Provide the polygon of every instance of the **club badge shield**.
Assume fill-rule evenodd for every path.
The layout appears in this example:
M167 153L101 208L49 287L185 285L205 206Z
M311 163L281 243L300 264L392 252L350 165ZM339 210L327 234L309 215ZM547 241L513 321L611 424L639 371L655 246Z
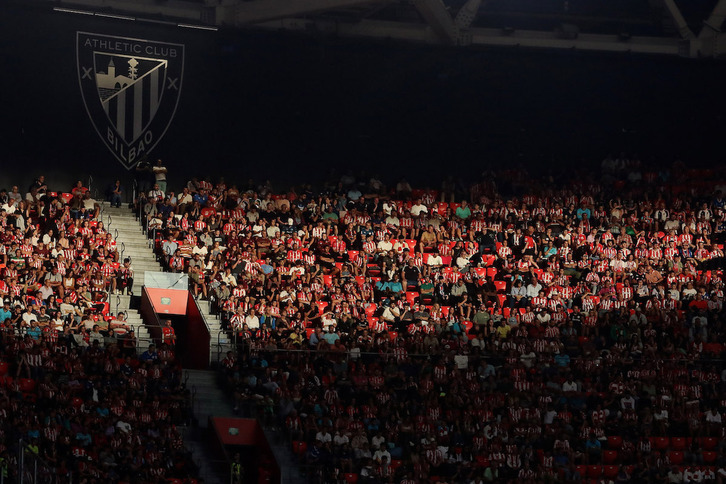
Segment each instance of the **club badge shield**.
M91 121L102 141L126 169L131 169L147 154L151 152L166 132L175 114L181 92L184 67L184 45L77 31L76 45L78 76L80 88L85 107Z

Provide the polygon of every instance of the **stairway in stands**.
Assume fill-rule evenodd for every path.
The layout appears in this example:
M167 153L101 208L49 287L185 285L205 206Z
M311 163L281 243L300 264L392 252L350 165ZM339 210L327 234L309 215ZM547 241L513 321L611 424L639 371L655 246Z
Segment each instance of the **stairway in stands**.
M109 302L111 311L115 313L122 311L126 312L129 323L134 325L141 349L147 347L149 335L137 310L146 271L156 272L163 271L153 251L153 241L144 234L141 224L130 209L110 207L107 202L102 205L103 211L102 219L116 240L121 259L129 257L134 273L133 295L112 295ZM231 398L220 389L215 371L203 370L185 370L187 388L194 394L194 413L198 425L187 428L184 433L185 443L193 455L201 475L207 484L229 482L229 470L219 464L219 457L210 454L205 440L209 416L228 417L254 417L254 415L238 415L233 412ZM298 463L289 443L279 429L265 428L265 434L281 469L283 483L294 484L306 482L298 467ZM206 301L198 300L198 306L210 330L210 353L212 362L216 363L226 356L227 351L234 350L233 343L222 329L220 317L211 313L211 305Z
M149 334L144 327L140 316L135 308L139 306L138 299L141 295L146 271L155 272L160 272L164 269L157 260L153 250L153 243L142 230L142 225L131 210L124 206L120 208L112 207L106 202L102 205L103 213L102 218L107 228L115 238L122 263L124 258L130 258L134 274L133 296L125 295L111 295L109 302L110 310L115 313L122 311L126 312L129 322L136 327L136 334L141 348L147 347ZM221 331L221 322L219 317L210 313L210 304L200 300L199 309L210 330L211 337L210 346L210 352L213 361L217 361L226 355L226 351L232 349L226 337Z
M133 296L129 295L111 295L109 299L110 310L115 314L121 311L125 312L129 321L136 329L136 333L139 348L144 349L149 346L149 334L138 311L139 299L144 282L144 271L152 271L157 272L162 270L154 255L147 238L132 211L124 207L120 208L110 207L109 203L104 203L102 218L107 228L116 240L118 250L120 255L119 262L122 263L124 258L130 258L134 274Z
M193 396L193 409L197 424L197 428L188 429L186 436L187 447L199 458L195 462L202 460L204 464L200 466L200 473L207 483L212 482L212 478L222 476L227 483L229 479L229 471L219 462L219 456L211 455L206 444L206 438L212 436L208 421L210 417L247 418L255 418L259 411L253 406L239 409L235 412L232 405L231 396L225 393L221 388L218 373L214 371L192 370L185 370L186 386L191 392ZM289 442L278 427L274 424L262 428L281 471L281 482L285 484L303 484L307 482L299 467L297 458L293 453Z

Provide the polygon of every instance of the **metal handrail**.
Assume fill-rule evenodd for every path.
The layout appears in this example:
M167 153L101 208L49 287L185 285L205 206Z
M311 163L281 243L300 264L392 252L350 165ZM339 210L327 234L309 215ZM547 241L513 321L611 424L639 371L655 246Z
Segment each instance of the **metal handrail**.
M49 482L44 479L40 480L38 478L38 463L46 469L46 473L50 475L54 474L55 467L50 465L42 457L29 451L29 457L33 462L33 470L31 475L29 470L27 474L28 482L35 484L42 482ZM18 442L18 481L22 484L25 482L26 477L25 464L27 447L22 437ZM0 482L4 481L0 470ZM71 483L72 481L72 474L71 476Z
M125 242L122 241L121 246L121 254L120 252L121 258L122 263L124 259L125 247Z
M147 234L147 229L142 217L143 211L143 206L141 203L141 198L140 195L137 201L138 205L138 219L141 225L142 229L142 234Z
M120 295L116 295L116 309L115 313L117 316L119 312L118 309L120 305L121 301Z

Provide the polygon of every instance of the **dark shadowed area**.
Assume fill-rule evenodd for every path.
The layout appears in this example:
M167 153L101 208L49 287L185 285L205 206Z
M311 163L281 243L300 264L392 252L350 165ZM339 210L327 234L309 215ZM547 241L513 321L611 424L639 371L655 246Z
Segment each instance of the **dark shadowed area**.
M194 174L239 180L268 178L287 183L320 179L331 171L360 170L392 177L401 175L435 185L442 174L453 172L462 177L488 166L517 163L537 170L599 163L608 152L638 153L642 159L669 162L679 157L691 164L706 165L723 161L722 137L726 127L724 115L726 66L722 63L673 58L567 52L462 49L252 31L198 32L122 21L93 19L26 7L0 6L0 56L3 60L0 171L0 186L19 179L26 183L42 172L62 191L81 173L92 176L99 186L114 177L131 178L100 141L85 111L78 84L75 48L76 30L181 43L186 45L185 71L179 107L165 136L151 155L166 160L172 187Z

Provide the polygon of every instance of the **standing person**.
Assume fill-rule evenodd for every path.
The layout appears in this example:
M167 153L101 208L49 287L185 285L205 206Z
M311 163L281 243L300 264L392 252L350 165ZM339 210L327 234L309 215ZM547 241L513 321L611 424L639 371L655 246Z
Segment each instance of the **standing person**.
M241 457L239 453L236 453L233 461L231 465L231 469L232 479L233 484L242 484L244 471L243 467L241 463Z
M166 320L165 325L162 329L162 342L172 347L176 345L176 336L174 328L173 328L171 320Z
M128 295L133 295L132 288L133 288L134 272L131 266L130 258L125 258L122 265L117 272L117 279L116 288L123 294L125 290Z
M155 178L155 182L159 185L159 189L166 194L167 186L167 169L163 165L162 159L158 159L155 165L152 170Z
M138 189L138 193L137 195L145 193L150 190L154 183L155 176L153 176L152 168L150 164L146 159L142 159L136 166L135 171L137 185Z

